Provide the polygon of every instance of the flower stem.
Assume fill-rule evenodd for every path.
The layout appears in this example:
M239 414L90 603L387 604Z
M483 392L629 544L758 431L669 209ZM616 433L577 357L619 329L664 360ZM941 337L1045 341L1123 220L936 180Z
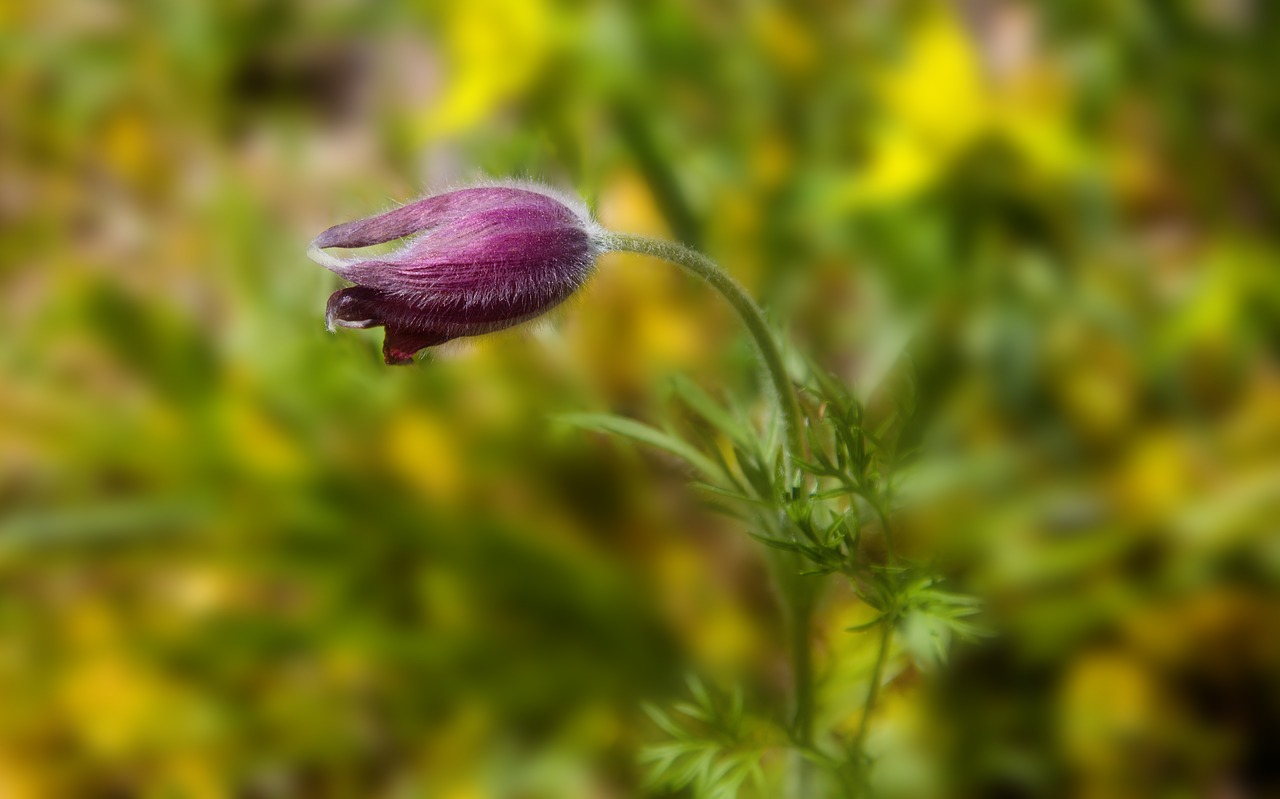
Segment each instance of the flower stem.
M779 348L759 307L743 287L727 272L701 253L679 244L630 234L606 233L599 238L599 245L607 251L628 252L656 257L678 265L702 279L724 296L739 315L755 341L771 381L775 401L784 426L786 463L786 473L790 481L792 460L803 456L803 419L798 401ZM813 600L812 587L800 578L797 564L780 552L774 552L778 559L774 564L778 586L785 598L794 685L795 713L792 732L801 743L808 744L812 737L814 701L814 687L810 637Z
M789 459L803 456L802 418L798 402L779 348L759 307L742 286L727 272L701 253L680 244L631 234L607 233L600 237L600 244L608 251L629 252L657 257L680 266L704 280L725 297L742 319L758 347L771 381L777 405L785 427L786 447Z
M852 751L855 757L862 758L865 741L868 732L870 718L877 703L893 629L893 622L889 617L880 621L880 634L876 658L874 663L862 714L852 745Z
M810 638L812 619L812 597L804 585L792 593L799 594L792 597L788 609L790 613L789 626L795 697L795 715L793 723L793 733L800 742L806 744L810 743L813 736L814 692L813 668ZM799 568L789 557L784 562L794 568Z

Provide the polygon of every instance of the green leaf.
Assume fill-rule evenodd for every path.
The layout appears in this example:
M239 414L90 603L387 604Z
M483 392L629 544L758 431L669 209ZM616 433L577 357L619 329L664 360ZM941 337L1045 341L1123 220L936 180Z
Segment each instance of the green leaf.
M682 459L711 479L724 482L727 476L714 462L682 440L655 428L628 418L610 414L577 413L560 415L555 418L577 427L618 435L661 449Z
M205 496L154 498L102 503L82 508L54 508L25 510L12 513L0 522L0 555L32 548L145 535L185 532L208 520L214 512L214 506Z
M692 694L702 707L710 711L714 712L714 705L710 695L702 681L695 675L691 673L686 676L686 682Z
M885 617L882 615L878 615L870 621L860 624L845 628L845 632L862 632L873 628L880 624Z
M670 380L673 393L686 405L699 416L745 449L758 448L758 441L753 432L740 420L734 417L711 397L698 385L686 377L677 375Z
M698 706L688 702L678 702L673 705L673 709L691 718L704 722L710 723L713 719L707 711Z
M739 491L699 481L695 481L692 486L697 489L716 496L745 504L761 507L771 507L771 505L760 498L743 493Z
M678 739L683 737L683 731L661 710L655 706L649 703L642 703L641 708L646 715L661 729L669 735Z

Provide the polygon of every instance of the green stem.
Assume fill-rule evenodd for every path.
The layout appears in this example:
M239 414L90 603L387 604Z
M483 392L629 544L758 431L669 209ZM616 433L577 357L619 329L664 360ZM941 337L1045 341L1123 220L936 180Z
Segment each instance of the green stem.
M795 715L793 723L794 734L801 743L810 744L813 734L814 694L813 668L810 641L810 630L812 622L812 601L802 585L791 599L789 627L795 696ZM798 565L794 563L792 558L785 558L784 563L798 571Z
M865 741L868 732L870 719L877 703L893 629L893 621L888 617L881 621L877 654L873 667L863 711L852 746L855 757L862 758Z
M792 459L803 457L803 419L798 401L779 348L759 307L743 287L728 273L701 253L679 244L630 234L606 233L598 240L603 249L653 256L678 265L707 282L729 301L754 339L770 378L777 407L785 428L786 469L789 476ZM807 744L812 738L814 691L810 638L812 609L812 597L798 576L799 568L791 558L780 557L775 566L777 581L786 601L794 685L795 711L793 730L798 741Z
M657 257L680 266L704 280L725 297L742 319L759 349L771 381L779 411L785 425L786 447L789 459L803 456L802 419L799 405L779 348L759 307L742 286L727 272L701 253L679 244L631 234L607 233L600 237L599 242L608 251L629 252Z

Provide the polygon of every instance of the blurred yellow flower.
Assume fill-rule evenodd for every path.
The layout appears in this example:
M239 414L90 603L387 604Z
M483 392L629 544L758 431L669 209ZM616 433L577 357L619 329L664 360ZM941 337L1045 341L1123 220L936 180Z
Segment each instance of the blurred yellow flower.
M704 321L692 312L682 293L685 277L672 267L646 257L623 253L611 253L599 260L598 273L588 288L593 309L578 316L584 335L575 336L574 344L584 362L599 364L599 369L619 384L636 386L660 369L694 363L707 347ZM662 237L669 235L655 201L642 180L633 173L621 173L603 189L598 216L607 228ZM629 353L627 358L617 358L619 350Z
M106 162L125 180L136 183L145 179L155 163L157 144L143 117L135 110L123 109L112 115L105 127L102 144Z
M20 764L10 757L4 755L0 760L0 799L39 799L46 796L54 796L41 785L36 770Z
M261 475L278 478L298 475L306 470L307 465L295 441L250 398L244 397L223 407L228 439L236 442L241 449L239 456L243 465Z
M58 686L58 695L63 713L72 720L83 743L97 754L108 758L133 755L156 738L171 709L163 687L152 674L120 654L103 652L78 659L70 668Z
M661 237L669 234L661 212L647 184L641 176L631 171L623 171L611 177L602 189L597 216L603 226L608 229Z
M1130 451L1127 462L1116 485L1120 507L1138 521L1147 521L1169 518L1196 495L1192 456L1186 443L1171 432L1153 431L1137 442Z
M385 428L383 443L388 462L406 484L413 487L427 497L438 500L456 496L460 486L459 463L461 456L457 449L453 436L440 419L434 416L407 409L391 420Z
M968 147L984 137L994 137L1012 146L1031 165L1046 174L1057 175L1077 168L1081 162L1080 148L1068 126L1066 94L1047 70L1028 69L997 86L989 78L969 36L951 4L934 3L922 14L905 40L901 59L888 67L877 83L877 93L886 115L871 132L868 165L847 180L835 203L842 208L889 203L910 197L931 186Z
M661 551L658 563L658 578L663 584L661 594L669 599L668 610L685 646L701 666L713 674L724 675L734 673L760 652L761 636L750 615L727 586L707 577L711 567L702 553L692 547L673 544Z
M547 0L472 0L464 3L445 3L443 9L443 46L448 61L449 77L448 87L441 100L421 117L419 127L422 138L427 139L459 133L486 119L497 107L517 96L535 81L552 51L557 20Z
M850 182L843 197L845 204L854 206L873 205L912 196L932 184L951 154L940 156L925 143L896 130L883 129L875 132L872 144L873 155L867 169Z
M1133 657L1120 653L1096 653L1079 658L1072 666L1061 694L1060 730L1065 750L1080 765L1093 772L1109 773L1124 770L1126 758L1133 752L1132 744L1148 737L1159 727L1163 713L1159 688L1151 672Z
M948 4L935 6L918 21L906 40L904 59L890 69L880 82L880 95L896 122L919 137L946 149L950 149L970 139L989 122L991 96L989 88L984 82L979 61L966 32Z

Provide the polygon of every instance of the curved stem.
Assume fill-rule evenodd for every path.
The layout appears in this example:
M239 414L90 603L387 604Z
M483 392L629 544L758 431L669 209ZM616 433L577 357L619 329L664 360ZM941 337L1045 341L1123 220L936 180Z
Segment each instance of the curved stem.
M798 401L779 348L759 307L743 287L731 275L701 253L679 244L631 234L605 233L597 241L605 251L629 252L656 257L678 265L707 282L729 301L754 339L770 378L778 410L784 424L786 467L789 480L792 459L803 457L803 419ZM810 642L812 597L806 595L806 586L797 582L798 567L781 553L775 553L780 559L775 565L777 581L789 616L789 631L795 699L794 735L804 744L812 739L814 700L813 669ZM799 773L803 782L804 768Z
M629 252L657 257L680 266L704 280L725 297L742 319L758 347L771 381L776 400L785 428L787 454L791 458L801 457L803 453L802 418L799 405L778 346L759 307L742 286L727 272L701 253L679 244L631 234L607 233L600 237L599 242L606 251Z

